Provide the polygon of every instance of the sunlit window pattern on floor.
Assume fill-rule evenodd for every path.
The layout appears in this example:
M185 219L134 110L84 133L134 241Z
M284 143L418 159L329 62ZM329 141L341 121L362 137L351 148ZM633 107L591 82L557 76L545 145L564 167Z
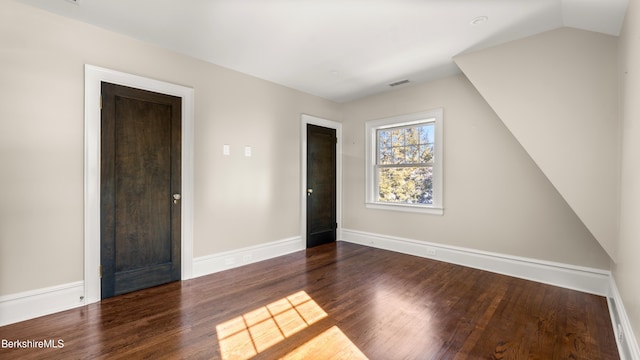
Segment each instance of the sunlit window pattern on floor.
M301 291L246 313L216 326L220 348L223 359L248 359L319 321L327 317L327 313L304 291Z
M308 341L280 359L286 360L311 359L337 359L364 360L368 359L360 350L337 326L333 326L319 335Z

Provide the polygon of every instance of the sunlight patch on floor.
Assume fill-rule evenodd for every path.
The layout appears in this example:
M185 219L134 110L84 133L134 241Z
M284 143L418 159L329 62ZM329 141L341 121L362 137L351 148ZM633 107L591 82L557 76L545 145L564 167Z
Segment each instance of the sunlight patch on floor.
M358 348L337 326L333 326L319 335L310 340L285 356L281 358L289 360L300 359L339 359L362 360L368 359Z
M216 326L222 359L248 359L252 357L328 316L306 292L301 291L246 313Z

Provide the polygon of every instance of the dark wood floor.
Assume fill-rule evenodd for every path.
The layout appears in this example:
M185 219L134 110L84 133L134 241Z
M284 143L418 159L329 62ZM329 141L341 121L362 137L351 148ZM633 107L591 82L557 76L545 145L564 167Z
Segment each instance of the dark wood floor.
M327 245L239 268L183 282L177 282L112 298L95 304L0 328L0 340L64 340L64 347L55 349L0 349L0 359L172 358L205 359L282 358L301 359L619 359L605 298L431 260L345 243Z

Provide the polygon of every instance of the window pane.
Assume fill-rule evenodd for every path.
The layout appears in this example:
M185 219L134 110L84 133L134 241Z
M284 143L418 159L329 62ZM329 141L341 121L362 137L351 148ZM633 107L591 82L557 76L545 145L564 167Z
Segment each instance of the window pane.
M419 162L424 163L429 163L433 162L434 155L433 152L433 144L429 144L425 145L420 145L419 156Z
M386 146L390 146L391 144L391 131L387 130L378 130L377 133L378 141L380 146L384 145Z
M420 163L420 154L419 150L420 150L418 145L415 145L411 146L407 146L406 149L406 155L407 163Z
M388 164L393 164L392 154L392 150L391 147L386 147L380 149L378 160L379 164L385 165Z
M432 180L432 167L415 167L383 168L379 169L378 174L379 196L377 201L392 203L419 204L432 204L433 187Z
M415 146L419 144L420 142L420 130L419 130L421 126L415 126L417 127L413 127L404 129L405 131L405 144L409 146Z
M402 129L393 129L391 130L392 136L392 143L394 147L397 146L403 146L404 144L404 130Z
M423 125L420 126L420 142L421 144L434 143L434 125L432 122L431 124L427 124Z
M394 147L392 148L393 158L392 163L395 164L404 164L405 162L405 155L406 151L405 147L401 146L399 147Z
M377 133L378 152L377 153L377 162L380 164L392 164L391 141L391 131L378 130Z

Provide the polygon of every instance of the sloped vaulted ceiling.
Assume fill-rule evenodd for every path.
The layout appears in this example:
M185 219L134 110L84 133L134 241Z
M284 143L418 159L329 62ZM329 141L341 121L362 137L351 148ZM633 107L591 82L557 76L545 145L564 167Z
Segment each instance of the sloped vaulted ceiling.
M616 37L572 28L562 28L484 50L457 56L454 60L553 184L613 260L617 258L616 240L617 236L619 177L619 135Z

